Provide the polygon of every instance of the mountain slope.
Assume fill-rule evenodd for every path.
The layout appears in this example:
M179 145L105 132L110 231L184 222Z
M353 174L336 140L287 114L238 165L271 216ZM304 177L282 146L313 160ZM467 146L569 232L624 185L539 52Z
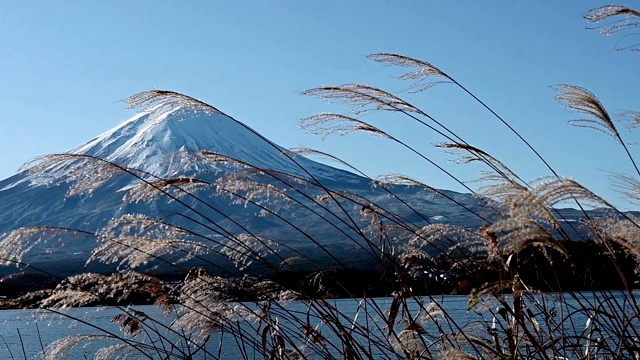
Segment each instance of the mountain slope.
M221 113L194 111L174 106L157 106L130 119L59 158L48 159L36 166L37 172L25 171L0 182L0 234L25 226L54 226L78 229L94 233L108 224L110 220L128 214L142 214L154 218L161 218L176 225L217 238L229 233L250 232L269 237L287 246L286 255L304 254L327 260L328 252L320 250L312 237L337 254L351 261L368 256L356 238L363 236L350 228L351 224L331 213L345 211L364 229L368 220L360 218L359 213L365 203L375 204L418 224L430 221L479 226L482 221L452 201L430 190L405 186L394 186L394 193L401 194L404 204L379 187L375 188L369 179L295 155L265 139L247 126ZM140 178L150 181L160 178L192 177L211 184L241 168L235 163L213 162L198 153L207 151L230 157L258 168L271 170L271 177L259 174L246 177L268 186L278 186L290 199L269 198L268 194L256 197L256 201L269 200L269 210L247 203L237 205L243 198L216 193L216 188L211 186L180 202L162 196L152 201L128 202L123 200L130 190L141 183ZM83 263L99 242L94 236L82 236L77 239L60 242L54 237L34 248L29 258L32 263L60 273L84 272ZM349 192L361 197L357 200L341 198L341 205L318 205L317 199L327 194L315 181L340 193ZM483 203L469 195L446 192L451 197L480 213L490 213ZM107 170L94 164L105 164L97 159L103 159L131 172ZM90 184L87 191L77 193L73 189L77 182ZM282 182L283 173L293 175ZM257 216L270 210L271 216ZM60 259L64 260L64 269L60 267ZM55 249L51 255L45 251ZM291 219L289 224L282 218Z

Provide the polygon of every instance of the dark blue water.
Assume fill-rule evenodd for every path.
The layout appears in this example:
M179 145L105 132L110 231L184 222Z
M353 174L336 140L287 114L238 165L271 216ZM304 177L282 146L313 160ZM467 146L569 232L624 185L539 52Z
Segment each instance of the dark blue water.
M0 359L41 359L43 348L56 341L67 336L111 333L122 337L122 332L117 324L112 323L112 319L127 309L111 308L86 308L68 309L62 315L43 310L12 310L0 311ZM496 301L488 299L479 303L469 312L469 298L465 296L442 296L434 298L424 298L422 303L410 301L407 309L413 318L424 320L426 336L436 334L441 330L437 329L432 321L425 320L424 308L431 304L430 309L438 309L432 302L437 302L455 324L440 316L445 332L458 333L471 332L478 329L482 331L503 320L495 314L500 305ZM364 344L368 341L365 337L387 341L386 322L393 299L381 298L364 301L351 299L330 300L323 309L338 309L335 313L343 324L354 323L367 328L368 333L359 335L356 330L354 337ZM537 305L554 311L556 319L563 319L562 324L569 324L576 333L588 330L588 312L576 312L569 316L573 310L583 307L579 303L601 306L603 311L612 294L597 299L593 294L582 294L578 297L560 299L560 294L543 296L537 296L529 300ZM294 301L272 308L272 317L278 317L281 330L303 334L294 340L303 347L312 343L300 330L300 324L306 321L306 313L312 313L311 322L317 330L328 338L332 336L324 317L331 315L313 310L309 311L309 304ZM169 326L176 318L175 314L164 317L161 309L150 306L137 306L132 309L146 313L150 318L160 319L161 324L149 325L150 336L140 336L129 339L161 348L175 354L188 353L189 345L185 343L183 338L162 328L163 324ZM243 350L250 359L256 355L251 346L239 347L234 336L228 334L220 339L220 332L216 331L206 347L208 352L200 352L196 359L214 359L220 354L222 359L239 359ZM101 338L83 342L61 359L94 359L97 350L120 342ZM256 317L243 323L242 330L247 337L252 337L253 345L259 348L262 344L263 325ZM371 351L375 358L395 357L383 349L373 347ZM234 306L252 311L260 308L262 304L235 304ZM628 304L624 294L613 295L619 304ZM142 354L133 352L127 358L133 359L142 358ZM152 358L165 358L164 353L158 351ZM434 348L440 346L434 342L438 337L429 337L429 342L434 343ZM405 324L399 322L395 325L398 333ZM300 319L300 323L292 320L292 316Z

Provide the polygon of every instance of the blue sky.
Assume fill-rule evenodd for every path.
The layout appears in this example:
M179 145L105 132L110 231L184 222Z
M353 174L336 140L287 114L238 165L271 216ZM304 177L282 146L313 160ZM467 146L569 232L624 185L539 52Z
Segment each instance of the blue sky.
M366 55L377 52L395 52L431 62L457 79L491 106L528 139L562 175L572 177L623 208L636 208L611 189L607 176L611 173L634 174L631 166L617 143L603 134L569 126L566 121L577 117L552 100L555 84L568 83L583 86L598 95L611 113L637 109L640 53L612 51L619 39L586 30L585 12L604 3L599 1L402 1L363 0L359 1L132 1L7 2L0 5L0 103L3 118L0 127L0 179L13 175L18 167L35 156L72 149L134 115L119 101L130 95L153 88L183 92L210 103L247 124L284 147L306 146L334 153L373 176L389 171L407 174L433 186L461 191L459 186L427 164L386 140L358 134L320 140L297 127L300 118L323 112L349 112L346 108L299 95L300 91L317 86L361 82L396 92L455 130L464 140L497 156L527 180L550 175L523 145L479 106L453 86L439 86L417 95L402 92L409 85L392 79L399 71L367 60ZM385 113L364 118L424 152L465 181L474 180L482 168L455 164L432 145L444 140L396 114ZM637 142L637 133L624 134L630 142ZM632 7L638 2L621 1ZM640 155L636 145L631 152Z

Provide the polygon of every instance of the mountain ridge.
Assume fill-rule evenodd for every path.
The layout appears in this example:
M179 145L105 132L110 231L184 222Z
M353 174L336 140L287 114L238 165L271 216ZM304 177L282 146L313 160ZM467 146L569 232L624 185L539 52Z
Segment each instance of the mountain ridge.
M56 155L35 165L36 172L22 172L0 182L0 234L27 226L56 226L96 233L113 219L128 214L139 214L174 222L178 226L196 229L204 233L212 231L204 222L220 227L223 233L250 232L279 239L290 251L307 253L315 257L327 257L304 233L309 231L325 246L349 260L369 257L353 239L358 237L346 222L342 224L332 211L344 211L365 230L370 219L360 219L360 212L370 204L384 207L417 225L442 222L474 227L480 226L482 221L459 205L463 204L490 217L490 213L483 201L470 195L446 191L448 199L432 189L393 184L393 190L405 199L401 203L370 179L296 155L266 139L249 127L220 112L200 111L181 106L170 106L165 104L148 109L65 154ZM294 209L281 198L268 198L273 192L265 194L270 205L278 206L274 213L282 218L263 216L266 208L260 208L260 199L253 203L239 195L221 196L219 184L197 194L200 198L189 198L182 204L167 198L138 202L127 202L122 200L129 190L144 182L177 177L193 177L212 186L222 177L243 167L233 163L213 162L200 155L200 151L209 151L250 164L260 171L274 172L267 175L248 177L267 186L280 186L283 195L303 206ZM34 249L31 259L32 263L52 262L45 267L58 271L56 263L64 256L68 273L84 271L83 263L100 241L88 238L80 241L63 242L63 246L47 244ZM325 186L340 194L353 194L361 200L342 198L342 210L319 204L326 195ZM130 173L113 173L95 164L116 164L121 168L130 169ZM293 229L283 218L291 218L301 226ZM74 191L74 185L88 181L88 186ZM58 249L54 254L45 253L50 248ZM184 220L185 214L196 220Z

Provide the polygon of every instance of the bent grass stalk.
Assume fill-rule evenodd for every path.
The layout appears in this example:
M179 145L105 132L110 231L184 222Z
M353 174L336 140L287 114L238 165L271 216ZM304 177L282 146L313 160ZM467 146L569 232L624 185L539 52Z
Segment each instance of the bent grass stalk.
M298 287L283 287L275 298L260 298L235 304L232 286L254 288L247 279L220 279L199 268L191 269L175 292L180 305L170 308L176 319L170 324L126 308L114 320L124 333L118 334L96 324L84 322L99 334L65 338L45 349L45 357L58 359L83 342L107 337L117 342L96 352L98 359L128 355L161 359L224 358L226 344L234 344L241 358L298 359L309 358L382 359L514 359L518 358L569 359L639 358L637 327L640 311L622 260L625 253L637 267L640 257L637 218L619 210L577 182L563 178L516 129L459 82L430 63L395 54L381 53L369 56L375 61L415 69L399 79L416 81L411 90L418 93L443 83L452 83L468 94L500 121L542 161L555 177L541 181L527 182L492 155L468 143L442 121L397 96L372 86L356 84L315 88L302 93L351 105L356 115L374 111L394 112L415 120L444 141L439 147L464 152L460 162L483 162L491 172L481 179L491 183L477 192L444 167L384 130L347 115L322 114L302 120L303 128L323 135L362 131L391 140L426 161L489 204L498 216L490 220L442 191L399 174L371 181L420 219L418 223L384 203L328 186L301 164L293 152L283 150L247 126L230 118L271 146L301 171L302 176L265 169L214 153L202 153L212 162L224 162L237 169L215 182L190 177L162 178L87 155L59 154L43 158L31 171L45 171L47 167L69 164L77 174L91 172L94 178L76 176L67 196L92 192L115 176L126 173L141 184L129 192L127 201L154 201L158 196L178 203L185 211L165 215L163 219L120 217L95 234L104 241L89 260L118 263L122 268L131 268L153 261L181 268L180 262L195 258L224 273L225 269L205 255L225 256L238 266L238 270L249 273L258 263L278 274L284 265L295 270L296 262L279 254L284 248L301 262L315 265ZM268 239L213 204L203 193L214 186L234 200L253 207L304 238L345 270L349 267L299 219L290 215L299 210L334 228L348 242L371 256L389 290L390 304L353 292L343 279L331 273L330 268L280 239ZM582 211L593 242L603 248L627 292L596 291L545 294L531 283L561 290L562 264L576 261L569 229L577 230L553 206L573 200ZM562 85L558 97L568 108L589 115L590 119L573 121L573 125L594 128L615 137L640 177L634 157L603 105L589 90L570 85ZM423 188L485 222L479 230L433 223L400 193L397 187L409 184ZM460 271L474 287L469 297L469 311L477 314L477 321L462 322L433 295L420 293L417 286L438 284L424 280L425 274L448 275ZM160 108L182 112L225 113L200 100L171 91L152 90L134 95L126 101L129 107L152 113ZM2 238L0 253L4 263L23 264L23 255L43 240L32 236L40 231L78 234L78 230L47 227L19 230ZM637 29L638 11L613 5L592 10L584 17L596 23L611 18L624 18L602 29L606 34ZM351 296L365 296L362 300L353 299L356 311L351 316L327 297L337 290ZM612 209L613 217L593 220L583 206L595 204ZM638 179L618 176L616 183L637 199ZM60 288L48 298L51 305L74 305L57 299L76 290ZM306 309L299 310L286 303L293 295ZM538 276L552 275L535 283L528 272L532 267ZM180 226L168 221L177 216L189 225ZM627 112L634 128L637 124L637 113ZM63 317L69 315L55 307L48 310ZM602 264L590 264L595 272L605 269ZM87 296L102 296L85 289ZM165 297L160 305L169 308Z

